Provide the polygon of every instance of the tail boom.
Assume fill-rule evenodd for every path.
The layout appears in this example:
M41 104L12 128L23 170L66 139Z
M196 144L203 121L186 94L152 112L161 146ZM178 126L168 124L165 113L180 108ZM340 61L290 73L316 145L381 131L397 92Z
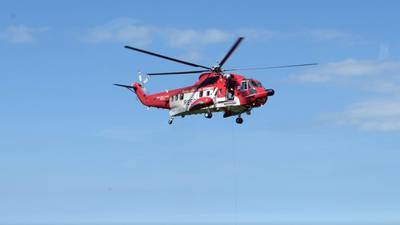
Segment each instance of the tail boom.
M142 85L138 83L133 83L133 88L140 102L144 105L150 107L162 108L166 109L170 109L169 100L169 95L166 93L159 93L148 95L145 94L142 88Z

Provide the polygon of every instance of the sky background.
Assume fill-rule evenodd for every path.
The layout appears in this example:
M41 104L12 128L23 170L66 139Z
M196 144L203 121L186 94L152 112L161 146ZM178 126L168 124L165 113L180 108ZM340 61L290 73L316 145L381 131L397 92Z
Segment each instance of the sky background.
M186 1L0 1L0 224L109 224L156 223L171 224L186 223L347 224L400 224L400 34L398 28L400 3L396 1ZM246 36L245 41L226 64L225 68L319 62L316 67L247 72L242 74L260 80L266 88L273 88L277 92L264 107L254 110L252 116L244 116L244 124L238 126L232 118L223 119L218 113L210 121L202 116L178 118L169 127L167 111L142 107L131 92L115 87L111 83L131 83L137 81L137 71L150 72L184 70L192 68L123 49L126 44L155 51L204 65L213 65L220 60L238 36ZM196 75L154 78L146 85L149 93L190 85L196 81Z

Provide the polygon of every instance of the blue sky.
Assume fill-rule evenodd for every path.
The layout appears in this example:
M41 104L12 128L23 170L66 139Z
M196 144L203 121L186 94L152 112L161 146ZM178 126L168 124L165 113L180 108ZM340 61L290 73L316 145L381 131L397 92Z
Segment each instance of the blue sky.
M400 19L398 2L318 1L248 1L237 3L226 1L183 2L179 1L100 1L94 2L68 1L1 1L0 6L1 113L0 140L0 224L90 224L159 222L170 223L238 223L259 222L271 224L350 224L381 223L394 224L400 222L399 140L400 124L400 36L397 23ZM222 57L235 39L241 35L247 37L225 67L259 66L319 62L317 67L248 72L242 74L260 80L265 87L275 89L276 93L263 108L254 110L252 116L244 116L244 125L235 125L234 118L222 119L222 115L215 115L211 121L199 116L176 119L172 127L167 125L168 111L143 108L131 93L110 85L114 83L130 83L137 80L136 71L151 72L191 69L183 66L123 49L126 44L153 50L206 65L213 65ZM197 76L189 76L153 78L146 86L150 93L192 84Z

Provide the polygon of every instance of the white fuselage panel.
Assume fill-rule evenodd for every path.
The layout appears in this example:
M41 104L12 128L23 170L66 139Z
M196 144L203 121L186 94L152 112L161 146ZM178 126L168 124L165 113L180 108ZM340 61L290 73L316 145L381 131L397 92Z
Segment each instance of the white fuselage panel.
M213 99L214 104L205 108L194 111L189 111L191 104L200 98L200 91L177 94L169 98L170 108L171 108L169 112L170 116L174 116L181 115L201 113L205 111L218 111L222 108L232 106L237 106L241 104L239 100L235 95L233 100L227 100L226 96L222 97L217 97L217 93L218 89L213 87L211 88L206 88L202 90L202 97L209 97Z

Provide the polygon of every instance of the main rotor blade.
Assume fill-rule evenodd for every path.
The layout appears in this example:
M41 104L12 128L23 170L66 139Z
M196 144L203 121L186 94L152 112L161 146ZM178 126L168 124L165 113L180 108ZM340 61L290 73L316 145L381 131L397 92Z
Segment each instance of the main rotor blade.
M263 70L270 69L283 68L296 67L311 66L318 65L318 63L309 63L305 64L300 64L286 65L276 66L262 67L244 68L239 68L223 70L226 71L237 71L254 70Z
M125 46L125 48L126 48L136 51L140 52L154 56L158 57L172 61L187 65L195 67L200 67L206 69L211 69L211 68L204 66L188 62L181 60L166 56L156 53L140 49L129 46Z
M233 45L228 52L221 61L218 66L220 68L221 68L232 54L239 45L244 38L245 37L239 37Z
M150 76L163 75L173 75L186 74L190 74L201 73L211 71L209 70L199 70L195 71L185 71L169 72L153 73L148 73L146 74Z

